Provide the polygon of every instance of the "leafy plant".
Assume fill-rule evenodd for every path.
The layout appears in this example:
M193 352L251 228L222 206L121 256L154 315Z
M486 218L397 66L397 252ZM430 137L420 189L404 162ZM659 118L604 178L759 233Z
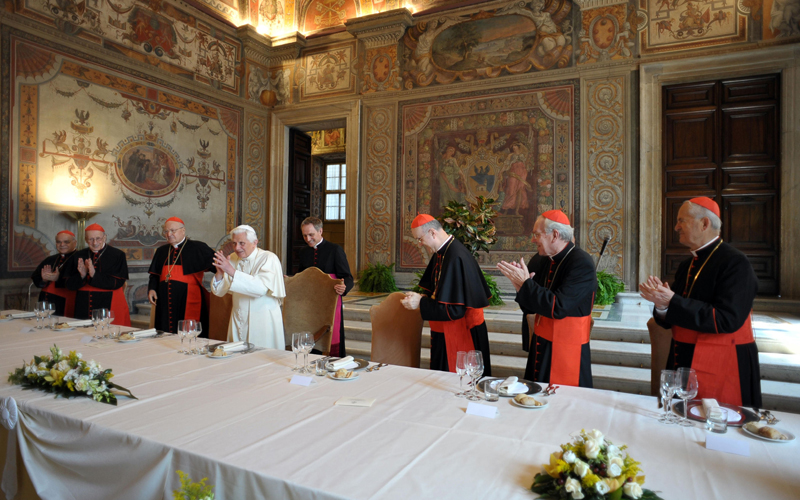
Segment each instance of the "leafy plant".
M412 279L410 283L412 291L420 294L425 293L423 289L419 287L419 283L421 279L423 274L423 270L418 270L414 272L416 278Z
M504 304L504 301L500 297L500 290L493 276L482 271L485 280L489 288L491 295L489 302L491 306L499 306Z
M602 306L612 304L614 303L616 295L624 290L624 284L620 278L615 275L600 270L597 274L597 290L594 303Z
M213 486L204 484L207 478L204 478L195 484L188 475L182 471L178 470L177 473L179 475L181 483L181 488L178 490L173 490L173 500L214 500L215 496L213 492Z
M442 223L444 230L458 240L477 258L479 252L489 252L489 247L497 242L496 230L493 218L498 214L494 209L495 199L478 196L476 203L470 203L469 207L456 201L450 201L447 206L443 207Z
M360 292L373 292L386 293L399 291L394 278L393 271L395 264L385 265L381 263L376 263L372 264L368 264L366 268L361 272L358 283Z

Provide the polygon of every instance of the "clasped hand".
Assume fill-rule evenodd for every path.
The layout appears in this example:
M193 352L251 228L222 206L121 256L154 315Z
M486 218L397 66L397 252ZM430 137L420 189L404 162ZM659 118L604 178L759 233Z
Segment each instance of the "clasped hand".
M641 297L651 302L653 302L656 308L663 309L668 307L670 301L674 295L667 282L663 282L657 277L653 276L649 276L646 282L640 284L639 287Z
M231 263L230 256L225 256L221 251L217 251L214 255L213 263L217 270L216 276L217 274L218 279L222 277L222 273L229 274L232 278L235 273L235 269Z
M505 277L506 277L510 280L516 291L519 291L525 281L534 277L535 273L529 273L522 257L519 262L510 262L502 261L498 263L497 267Z
M77 259L78 269L82 279L85 279L87 275L92 278L94 277L96 271L90 258L84 259Z
M405 292L405 298L400 302L404 307L409 310L414 310L418 309L422 296L421 294L414 292Z
M59 277L60 273L58 268L53 269L50 265L45 265L41 272L42 279L45 281L57 281Z

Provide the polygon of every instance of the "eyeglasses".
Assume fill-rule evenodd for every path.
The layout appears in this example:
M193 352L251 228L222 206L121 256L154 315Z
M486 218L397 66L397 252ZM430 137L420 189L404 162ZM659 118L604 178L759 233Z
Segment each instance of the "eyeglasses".
M535 239L539 239L549 233L545 232L535 231L534 233L533 231L532 237Z
M174 234L186 228L182 227L179 227L181 228L173 229L165 229L164 232L166 234Z
M105 237L104 236L102 237L90 238L86 238L86 242L89 243L101 242L103 241Z

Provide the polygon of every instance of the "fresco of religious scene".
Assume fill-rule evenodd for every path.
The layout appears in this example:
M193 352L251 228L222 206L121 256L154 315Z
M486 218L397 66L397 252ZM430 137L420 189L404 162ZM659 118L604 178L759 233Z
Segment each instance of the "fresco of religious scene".
M109 244L126 252L131 267L148 265L156 247L166 241L161 231L164 221L173 214L182 217L193 236L215 246L233 225L242 110L210 102L125 75L121 69L98 65L46 45L11 37L9 45L15 65L4 64L11 77L2 92L9 92L11 101L22 104L13 108L10 160L17 170L12 173L9 228L9 272L31 271L44 257L55 251L54 238L58 231L75 225L59 213L63 211L88 211L98 213L92 220L105 228Z
M410 235L410 224L417 213L429 213L437 217L451 201L466 203L474 202L478 196L495 199L498 215L495 219L498 239L490 254L480 256L481 264L490 266L501 260L516 260L536 250L530 239L534 222L540 213L555 208L572 212L575 157L577 153L574 142L576 98L573 83L536 90L525 90L492 96L472 97L439 102L408 103L402 107L402 220L400 226L399 268L424 267L428 257Z

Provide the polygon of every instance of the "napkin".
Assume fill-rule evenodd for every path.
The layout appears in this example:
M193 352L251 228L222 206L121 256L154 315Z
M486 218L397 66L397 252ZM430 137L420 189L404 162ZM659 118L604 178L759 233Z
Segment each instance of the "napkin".
M217 347L223 349L226 353L231 352L236 352L241 351L246 349L247 347L243 341L238 341L220 345Z
M510 376L498 385L498 392L502 391L507 394L513 395L521 393L526 392L528 389L526 385L518 382L518 378L515 376Z
M67 323L68 326L73 328L80 327L91 326L93 321L89 320L77 320L68 322Z
M329 369L334 370L338 370L344 368L349 368L352 363L353 365L354 359L352 356L347 356L336 361L330 362Z
M35 313L33 312L22 312L20 313L15 313L11 314L11 318L15 319L30 318L35 317Z
M718 402L714 399L702 399L703 413L702 417L707 418L709 411L715 408L719 408Z
M133 336L137 339L152 337L158 334L155 328L151 329L129 332L129 334Z

